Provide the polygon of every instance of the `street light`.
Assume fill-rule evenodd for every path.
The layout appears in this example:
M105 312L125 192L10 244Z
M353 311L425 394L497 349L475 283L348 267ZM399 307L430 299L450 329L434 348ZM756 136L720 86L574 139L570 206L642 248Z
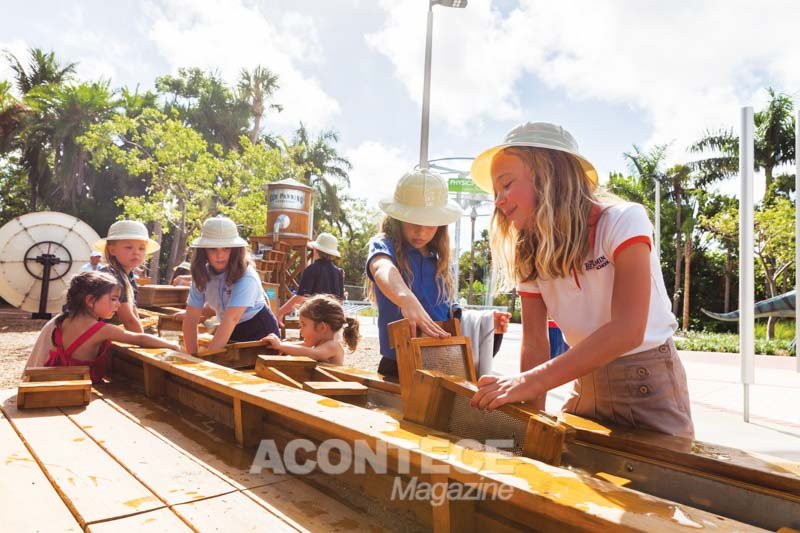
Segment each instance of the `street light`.
M433 6L438 5L455 8L465 8L469 0L429 0L429 8L427 16L427 24L424 77L421 134L419 169L428 169L428 150L429 128L430 104L430 88L431 66L432 42Z

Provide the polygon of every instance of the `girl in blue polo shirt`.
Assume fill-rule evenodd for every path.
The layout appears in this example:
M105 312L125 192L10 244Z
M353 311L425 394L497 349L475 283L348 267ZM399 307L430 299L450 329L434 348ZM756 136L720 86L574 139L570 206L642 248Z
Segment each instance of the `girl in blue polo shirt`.
M415 332L417 327L426 335L434 337L450 336L436 322L448 319L454 292L454 279L449 265L450 241L447 226L462 216L463 211L456 203L448 199L447 184L443 178L426 170L405 174L397 184L393 199L380 201L380 206L386 215L379 234L370 241L366 269L378 308L379 343L382 356L378 372L386 376L397 377L398 373L395 351L389 346L387 326L390 322L406 318Z
M197 326L203 317L203 308L206 303L214 310L219 318L220 323L207 350L219 349L229 342L255 341L279 331L277 322L266 301L260 279L247 258L247 242L239 237L235 223L227 218L218 216L205 221L199 238L190 245L194 250L191 265L192 282L187 303L186 314L183 321L184 349L189 353L197 353Z

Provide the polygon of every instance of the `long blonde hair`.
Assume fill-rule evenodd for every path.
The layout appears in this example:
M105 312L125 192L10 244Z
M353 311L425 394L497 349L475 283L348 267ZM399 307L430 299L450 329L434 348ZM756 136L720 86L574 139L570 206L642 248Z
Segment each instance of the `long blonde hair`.
M589 180L577 159L565 152L531 147L508 147L497 153L518 157L531 172L536 200L530 223L523 230L517 230L499 209L495 208L490 223L491 247L498 288L509 290L522 281L568 277L572 271L579 272L589 251L589 235L599 216L592 217L593 211L602 205L593 185Z
M433 238L428 245L429 252L435 253L437 257L436 272L437 302L449 302L453 300L455 291L455 284L453 274L450 267L450 243L448 226L439 226ZM397 266L406 284L411 288L413 281L413 275L404 246L405 242L402 231L402 221L386 215L381 224L381 231L393 244ZM375 303L374 284L367 281L367 291L369 300Z

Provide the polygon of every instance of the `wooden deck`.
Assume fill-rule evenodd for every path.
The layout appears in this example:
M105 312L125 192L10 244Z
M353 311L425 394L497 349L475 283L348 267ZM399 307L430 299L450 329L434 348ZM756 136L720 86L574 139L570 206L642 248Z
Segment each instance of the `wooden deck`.
M230 430L196 413L170 410L129 389L108 385L95 392L91 404L80 408L49 408L26 411L16 409L16 390L0 391L0 497L3 503L3 531L209 531L310 531L382 530L381 524L294 476L264 472L258 475L249 474L253 454L235 446Z

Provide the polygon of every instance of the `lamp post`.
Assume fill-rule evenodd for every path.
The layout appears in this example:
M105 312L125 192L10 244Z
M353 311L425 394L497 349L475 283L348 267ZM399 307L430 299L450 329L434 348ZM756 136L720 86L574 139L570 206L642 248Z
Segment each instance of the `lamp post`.
M661 209L660 205L661 201L661 193L660 186L661 180L665 177L662 175L654 175L655 187L655 226L654 231L655 243L654 241L657 259L660 265L661 254L660 243L661 238L660 234L661 218L660 213Z
M422 115L419 169L428 169L428 150L429 130L430 108L430 87L432 44L433 5L441 5L446 7L463 8L467 6L468 0L429 0L429 7L427 18L424 81L423 90Z

